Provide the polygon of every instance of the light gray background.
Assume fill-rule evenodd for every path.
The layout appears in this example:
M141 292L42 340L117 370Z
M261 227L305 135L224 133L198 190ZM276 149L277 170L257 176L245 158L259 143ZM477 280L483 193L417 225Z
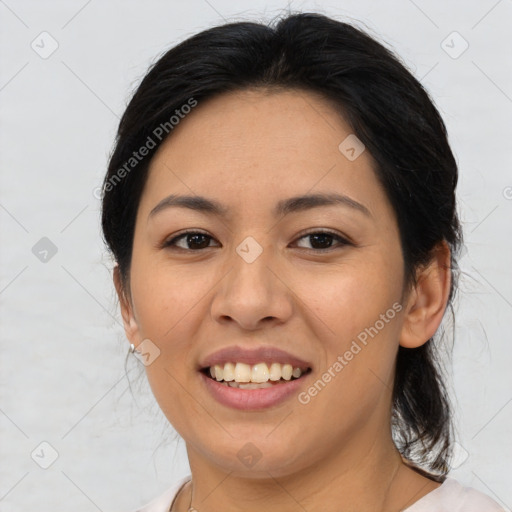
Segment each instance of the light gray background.
M131 93L153 60L171 46L198 31L225 20L268 20L288 5L284 2L258 0L237 2L223 0L155 1L35 1L0 0L0 86L1 242L0 287L1 314L0 509L5 512L25 510L130 511L151 499L189 471L183 441L173 442L174 434L151 396L140 362L132 359L127 368L135 386L132 397L123 366L127 349L111 281L111 262L102 245L99 224L99 202L93 191L101 184L119 118ZM511 258L512 175L511 166L512 63L510 58L512 9L511 0L458 2L410 0L382 2L356 1L290 3L291 10L318 11L357 23L393 47L431 93L446 122L460 169L459 201L467 245L458 299L453 374L459 446L458 464L450 475L488 494L509 510L512 505L512 444L511 315L512 311ZM58 252L44 263L31 250L42 237L50 238ZM37 53L51 49L52 37L59 44L56 52L44 59ZM39 443L48 442L59 456L47 470L38 465L51 462L52 449ZM459 57L465 41L470 45Z

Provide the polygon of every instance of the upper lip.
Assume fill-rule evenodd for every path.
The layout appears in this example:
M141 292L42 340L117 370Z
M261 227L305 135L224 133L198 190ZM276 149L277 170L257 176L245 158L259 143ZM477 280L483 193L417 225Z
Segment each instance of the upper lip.
M264 362L268 364L275 363L290 364L294 367L298 367L303 369L312 367L310 363L286 351L270 346L263 346L255 348L243 348L237 345L233 345L219 350L205 357L200 364L200 369L202 369L216 365L220 365L229 362L239 362L252 365Z

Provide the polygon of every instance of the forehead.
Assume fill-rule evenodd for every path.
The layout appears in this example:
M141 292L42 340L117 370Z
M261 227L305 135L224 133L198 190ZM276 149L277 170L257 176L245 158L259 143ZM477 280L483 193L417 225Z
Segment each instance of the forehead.
M243 161L253 155L256 151L265 150L258 155L263 158L272 151L272 158L279 157L278 153L294 149L298 152L309 153L320 150L337 156L340 135L351 133L351 129L338 112L333 103L316 93L300 90L268 89L250 89L221 94L198 104L193 111L180 122L160 148L154 159L155 164L161 154L172 151L177 158L181 149L189 150L192 145L198 151L188 157L212 156L220 153L225 158L227 151L232 156Z
M298 90L276 90L252 89L223 94L199 103L173 130L171 134L162 144L151 162L148 179L140 206L146 216L156 203L170 193L194 194L221 197L223 202L242 207L250 205L254 208L272 198L272 205L279 198L311 192L339 192L350 196L361 195L363 187L370 203L378 200L374 195L382 194L373 171L374 163L369 151L364 151L355 159L349 160L339 147L349 137L354 137L351 129L331 102L315 93Z

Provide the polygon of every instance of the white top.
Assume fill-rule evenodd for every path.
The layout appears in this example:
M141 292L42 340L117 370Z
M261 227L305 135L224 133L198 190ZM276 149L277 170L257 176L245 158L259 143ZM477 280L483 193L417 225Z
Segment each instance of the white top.
M465 486L453 478L447 477L441 485L417 501L402 512L506 512L501 506L487 495L471 487ZM183 485L192 478L190 475L180 480L162 494L142 508L135 512L168 512L174 499Z

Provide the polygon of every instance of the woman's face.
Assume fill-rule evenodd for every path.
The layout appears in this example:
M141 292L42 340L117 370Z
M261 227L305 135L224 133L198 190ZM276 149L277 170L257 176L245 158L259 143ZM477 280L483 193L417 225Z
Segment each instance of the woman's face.
M153 159L137 215L130 275L132 319L126 333L135 345L145 340L147 377L162 411L186 442L191 465L200 463L258 476L258 470L277 476L298 471L339 452L369 450L373 444L389 436L389 416L395 359L403 323L403 263L395 214L373 171L373 160L329 103L312 93L302 91L268 92L253 90L226 94L201 103L175 128ZM235 350L216 359L222 368L225 363L261 363L282 363L297 358L311 370L297 380L281 381L259 390L234 388L215 382L200 371L211 356L221 349ZM160 203L170 196L202 197L221 206L226 214L218 215L209 210ZM277 207L295 196L338 194L343 199L327 204L299 200L280 211ZM177 239L172 246L163 245L187 230L203 233ZM254 354L247 351L272 348L288 352L285 356L267 351ZM265 380L264 368L259 365L254 374ZM239 364L238 373L243 381L247 367Z

